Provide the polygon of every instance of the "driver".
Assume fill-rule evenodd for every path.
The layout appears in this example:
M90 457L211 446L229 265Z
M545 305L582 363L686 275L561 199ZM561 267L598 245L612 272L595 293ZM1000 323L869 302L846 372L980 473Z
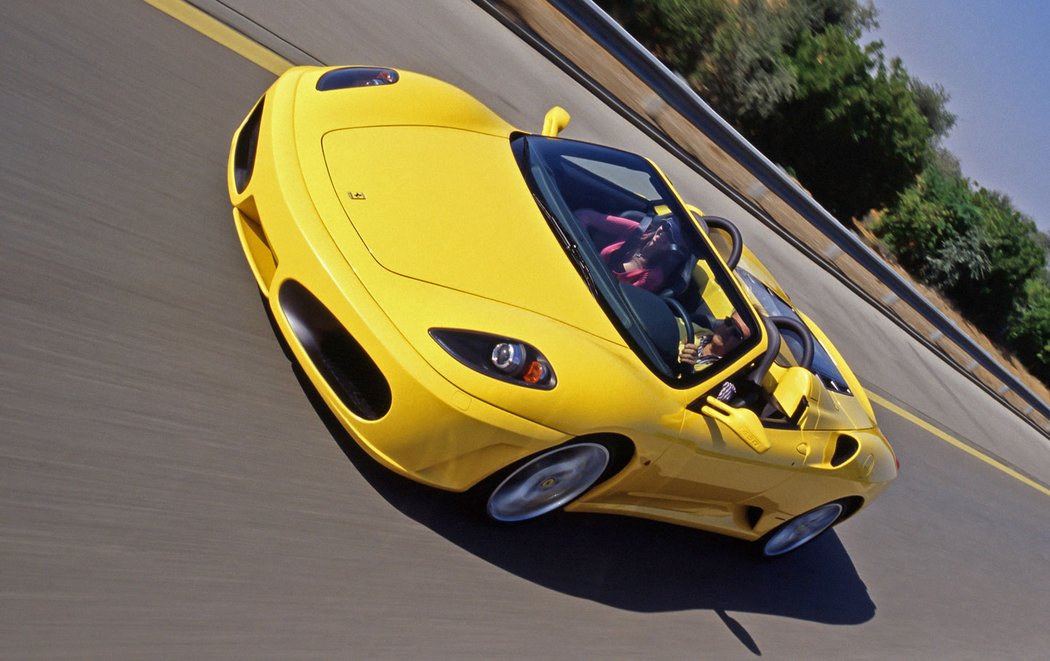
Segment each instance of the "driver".
M737 312L733 312L730 316L715 322L712 330L697 327L696 333L696 343L685 343L679 352L679 359L681 363L694 366L695 369L700 369L719 360L750 337L751 331Z
M718 361L750 337L751 331L737 312L733 312L730 316L713 324L714 330L703 329L693 325L697 342L683 344L679 354L679 360L682 364L692 366L694 370L699 370ZM731 402L737 393L737 387L730 381L724 381L715 397L724 402Z

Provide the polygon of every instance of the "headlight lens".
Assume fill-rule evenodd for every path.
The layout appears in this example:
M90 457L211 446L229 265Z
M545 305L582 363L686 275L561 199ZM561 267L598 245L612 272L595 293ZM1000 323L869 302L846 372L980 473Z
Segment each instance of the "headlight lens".
M396 70L385 68L357 67L346 67L328 71L320 77L316 84L316 90L323 91L346 89L370 86L377 86L395 84L399 79L399 75Z
M520 373L525 360L526 349L521 343L513 342L499 342L494 348L491 355L491 363L501 372L507 374L516 374Z
M548 360L534 347L518 340L480 332L451 329L430 329L430 334L439 345L460 362L477 371L494 378L530 388L551 389L556 385L556 378Z

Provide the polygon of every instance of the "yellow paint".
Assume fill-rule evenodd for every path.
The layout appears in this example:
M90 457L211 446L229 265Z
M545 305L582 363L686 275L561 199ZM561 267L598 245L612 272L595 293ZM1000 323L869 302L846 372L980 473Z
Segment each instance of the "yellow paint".
M542 134L551 137L555 137L570 123L570 116L568 112L559 106L554 106L546 114L543 127Z
M1021 482L1041 492L1045 495L1050 496L1050 489L1043 485L1038 483L1015 470L973 448L889 401L869 391L868 396L873 402L908 421L940 439Z
M239 183L234 172L243 125L232 138L227 177L230 199L242 222L240 237L280 331L305 373L340 423L379 462L412 480L460 492L527 457L591 433L629 436L637 455L614 477L593 489L569 508L575 511L617 511L757 539L784 520L825 503L855 496L869 503L897 476L891 448L863 412L832 416L844 406L829 396L808 397L814 427L804 429L764 428L753 413L706 402L713 418L687 408L764 351L762 344L687 389L665 383L643 365L576 272L534 200L508 143L516 129L464 92L427 76L400 70L396 84L318 91L317 81L331 69L296 67L282 74L262 98L254 165L250 178ZM379 419L363 419L344 403L298 338L281 302L281 287L291 279L313 294L370 356L391 386L391 409ZM471 330L526 340L547 356L559 380L552 390L526 389L464 364L434 341L434 328ZM853 461L831 467L832 444L839 432L849 433L874 460L870 470ZM863 391L845 366L839 368L855 393ZM701 271L704 283L721 291L712 271ZM768 388L785 369L775 365ZM753 506L766 512L756 525ZM817 428L827 421L848 426Z
M146 3L188 26L270 72L279 75L295 65L282 57L202 11L181 0L145 0Z

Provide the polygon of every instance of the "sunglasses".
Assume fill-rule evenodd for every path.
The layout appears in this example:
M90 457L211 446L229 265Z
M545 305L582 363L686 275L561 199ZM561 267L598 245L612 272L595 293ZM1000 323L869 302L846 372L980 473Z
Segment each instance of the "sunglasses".
M732 316L729 316L722 320L723 326L728 329L729 337L736 339L738 342L742 342L747 338L736 324Z

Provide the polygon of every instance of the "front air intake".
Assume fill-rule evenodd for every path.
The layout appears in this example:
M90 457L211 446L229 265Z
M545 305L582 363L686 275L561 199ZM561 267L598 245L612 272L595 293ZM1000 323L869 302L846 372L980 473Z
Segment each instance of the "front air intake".
M389 411L391 404L391 392L388 382L373 360L327 308L303 286L297 282L289 280L281 285L278 297L280 307L288 321L296 338L328 385L350 411L364 420L379 420Z

